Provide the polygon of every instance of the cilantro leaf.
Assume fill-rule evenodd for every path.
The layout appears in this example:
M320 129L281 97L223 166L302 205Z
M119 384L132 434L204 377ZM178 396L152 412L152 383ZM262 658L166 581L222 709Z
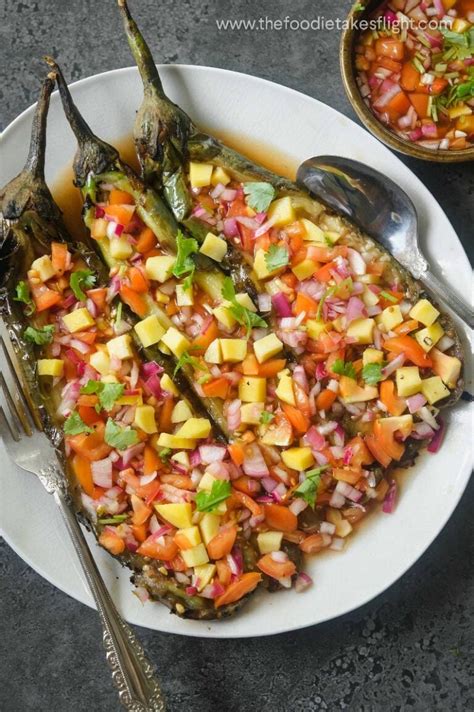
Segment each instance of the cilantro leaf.
M112 525L115 524L119 524L123 522L127 519L128 519L130 515L126 514L118 514L120 515L116 515L106 518L100 518L98 519L98 523L103 524L108 524Z
M326 470L329 466L325 465L306 472L306 478L298 487L294 492L295 496L300 497L314 509L322 472Z
M55 329L54 325L47 325L37 329L30 326L26 328L23 335L26 340L40 346L46 345L52 341Z
M189 365L196 369L201 368L201 364L197 359L193 357L186 351L178 358L173 374L174 377L185 365Z
M335 294L339 286L335 284L335 286L328 288L323 295L319 303L316 318L318 320L320 320L322 315L323 307L326 300Z
M177 246L177 255L175 264L173 268L172 273L175 277L179 278L187 276L185 289L190 287L195 269L195 263L191 256L197 253L199 247L197 241L193 238L186 238L180 230L178 230L176 238Z
M274 414L267 411L263 411L261 414L260 419L260 423L263 424L268 424L272 422L275 417L275 415Z
M162 462L165 463L168 461L172 451L171 448L167 447L166 448L162 448L158 453L158 455Z
M230 482L223 480L215 480L212 485L211 492L202 491L198 492L195 500L198 511L205 512L210 512L215 510L219 504L227 499L231 493L231 487Z
M16 286L16 295L13 300L24 303L28 307L25 311L28 316L30 316L34 313L36 308L33 300L31 296L29 287L28 283L22 280Z
M382 290L380 293L380 296L393 303L398 303L398 299L387 291Z
M365 6L361 3L360 2L356 2L353 7L354 12L361 12L365 10Z
M362 376L366 383L370 385L374 385L383 379L382 368L381 364L377 363L368 363L363 367L362 372Z
M345 362L341 359L336 359L334 363L331 367L331 370L335 373L351 378L355 380L356 378L356 372L354 367L351 362Z
M93 429L86 425L77 411L73 411L66 420L63 427L65 435L78 435L84 433L92 433Z
M266 212L275 195L275 190L270 183L262 182L248 182L243 185L244 192L247 197L246 201L249 206L257 212Z
M137 432L129 427L122 428L118 425L110 418L107 421L105 429L105 434L104 438L106 443L117 450L122 451L133 445L137 444L139 440Z
M81 389L81 394L97 394L99 397L99 409L96 405L96 410L103 409L107 411L111 410L116 400L121 397L124 391L124 384L118 383L104 383L100 381L90 380Z
M96 278L92 271L88 269L83 270L78 270L71 273L70 280L70 286L75 296L79 301L83 301L86 299L86 295L83 290L92 288L95 284Z
M225 277L221 293L224 299L230 303L229 310L237 322L247 327L247 333L248 335L253 327L266 327L268 326L267 322L256 313L251 311L242 305L237 301L235 290L231 277Z
M289 261L289 255L288 251L285 247L272 244L268 250L265 254L265 260L267 268L271 272L286 266Z

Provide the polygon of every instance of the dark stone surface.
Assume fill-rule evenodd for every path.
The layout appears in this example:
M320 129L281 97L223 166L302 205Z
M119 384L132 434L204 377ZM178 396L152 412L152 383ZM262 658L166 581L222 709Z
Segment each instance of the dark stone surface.
M212 710L235 712L254 709L276 712L308 712L312 710L368 710L453 711L474 709L473 674L473 521L471 504L474 488L472 482L449 524L420 561L393 587L370 604L340 619L307 630L271 638L242 641L217 641L188 639L142 630L138 631L151 657L159 666L170 711L205 712ZM1 582L0 599L0 709L4 712L90 712L111 712L119 709L103 658L96 614L47 584L2 543L0 565ZM342 17L350 3L325 0L290 3L279 0L256 3L244 0L227 3L190 0L144 0L133 3L158 61L215 65L265 77L312 95L355 118L342 89L338 67L338 32L216 32L216 18L285 18ZM72 80L132 63L112 0L69 2L62 0L0 0L0 122L3 127L36 99L39 78L44 75L40 57L47 52L59 57ZM439 200L466 247L472 249L473 196L474 182L472 164L449 167L406 161Z

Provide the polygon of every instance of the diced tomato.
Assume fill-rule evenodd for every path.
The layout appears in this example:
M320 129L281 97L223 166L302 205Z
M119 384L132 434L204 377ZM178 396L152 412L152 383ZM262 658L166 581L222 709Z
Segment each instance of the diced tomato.
M261 580L261 575L257 572L249 572L242 575L240 579L230 584L224 593L216 598L214 603L216 608L236 602L255 589Z
M381 38L376 41L375 46L375 51L377 56L389 57L391 59L401 61L404 57L404 43L398 40L389 38Z
M168 534L163 535L163 543L160 543L161 537L158 538L153 534L143 542L137 550L137 554L144 556L163 561L171 561L175 558L179 551L178 547L174 541L172 535Z
M281 562L279 561L275 561L270 554L265 554L257 563L258 567L262 572L271 577L277 579L286 578L290 577L296 573L296 566L293 561L289 560Z
M420 83L421 76L420 74L411 61L407 61L403 65L400 82L403 89L410 92L415 91L418 87Z

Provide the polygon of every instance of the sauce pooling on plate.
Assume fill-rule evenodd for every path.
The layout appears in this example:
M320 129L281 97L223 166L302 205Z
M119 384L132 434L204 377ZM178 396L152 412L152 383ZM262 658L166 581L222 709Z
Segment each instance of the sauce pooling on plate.
M380 121L401 137L426 148L446 150L462 150L474 146L474 0L394 0L386 3L377 12L374 19L381 19L377 30L370 29L360 35L356 48L356 65L359 89L366 103Z

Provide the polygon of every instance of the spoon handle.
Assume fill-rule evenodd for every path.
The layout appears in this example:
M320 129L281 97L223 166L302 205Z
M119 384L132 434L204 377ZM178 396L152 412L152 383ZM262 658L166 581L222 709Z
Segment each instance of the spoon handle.
M455 292L450 288L446 282L441 282L428 268L421 277L421 280L428 289L435 294L438 298L450 307L456 315L466 323L471 329L474 328L474 313L471 307L457 296Z

